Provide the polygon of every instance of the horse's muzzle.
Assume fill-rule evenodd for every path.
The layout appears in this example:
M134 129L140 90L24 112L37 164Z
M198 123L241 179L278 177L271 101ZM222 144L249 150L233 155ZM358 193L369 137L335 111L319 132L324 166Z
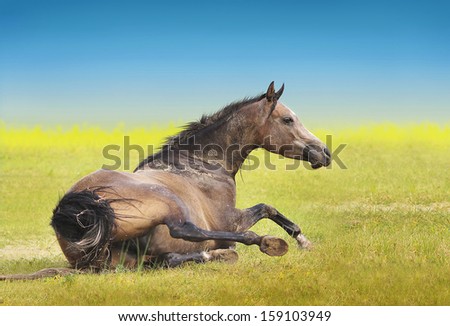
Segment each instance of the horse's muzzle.
M304 148L302 156L306 161L310 162L313 169L317 169L321 167L325 167L330 165L331 163L331 154L328 148L324 145L320 146L316 145L308 145Z

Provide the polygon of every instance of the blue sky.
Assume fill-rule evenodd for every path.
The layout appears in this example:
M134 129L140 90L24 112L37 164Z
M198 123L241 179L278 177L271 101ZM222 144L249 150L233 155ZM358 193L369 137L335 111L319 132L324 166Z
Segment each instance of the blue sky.
M287 85L282 101L294 110L307 124L316 127L347 123L428 121L448 123L450 115L450 1L330 1L103 1L48 1L0 0L0 119L8 125L66 125L86 123L112 127L123 121L126 125L149 126L169 121L182 122L198 118L202 113L215 111L231 101L264 92L272 79L280 86L283 82Z

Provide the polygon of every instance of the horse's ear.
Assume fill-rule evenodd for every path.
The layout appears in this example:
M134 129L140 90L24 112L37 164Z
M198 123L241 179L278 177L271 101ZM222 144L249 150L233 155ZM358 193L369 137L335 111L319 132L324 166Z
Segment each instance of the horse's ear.
M266 99L269 101L273 101L276 93L275 92L274 81L272 81L269 86L266 93Z
M284 83L283 83L280 89L276 92L275 97L277 100L280 98L283 93L284 89Z

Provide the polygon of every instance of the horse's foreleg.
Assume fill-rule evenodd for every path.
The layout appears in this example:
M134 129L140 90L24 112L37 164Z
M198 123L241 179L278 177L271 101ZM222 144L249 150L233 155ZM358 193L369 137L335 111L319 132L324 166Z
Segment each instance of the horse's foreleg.
M288 249L287 243L282 239L269 236L260 236L251 231L241 232L214 231L202 229L190 222L181 220L176 218L171 218L166 220L165 224L169 227L170 235L174 238L178 238L194 242L199 242L209 240L213 240L237 242L247 245L258 245L261 251L271 256L280 256L285 254Z
M259 204L250 208L243 210L239 216L239 226L238 231L243 232L251 228L255 224L263 218L267 218L273 221L281 227L292 237L296 240L299 246L304 249L308 249L311 248L311 242L303 235L299 226L291 221L277 210L269 205L263 204Z

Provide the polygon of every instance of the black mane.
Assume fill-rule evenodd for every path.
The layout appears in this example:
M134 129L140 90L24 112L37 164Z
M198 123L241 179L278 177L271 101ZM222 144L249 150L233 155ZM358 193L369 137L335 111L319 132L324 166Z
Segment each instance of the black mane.
M235 113L245 106L255 103L263 99L267 94L262 94L251 98L245 98L239 101L233 102L214 113L208 115L204 113L200 119L200 120L191 122L185 125L179 133L166 139L164 144L161 146L160 151L149 156L141 162L135 170L136 171L143 168L147 164L154 161L156 157L160 156L161 152L171 148L175 148L181 143L186 143L191 136L204 129L213 125L217 125L228 120Z

